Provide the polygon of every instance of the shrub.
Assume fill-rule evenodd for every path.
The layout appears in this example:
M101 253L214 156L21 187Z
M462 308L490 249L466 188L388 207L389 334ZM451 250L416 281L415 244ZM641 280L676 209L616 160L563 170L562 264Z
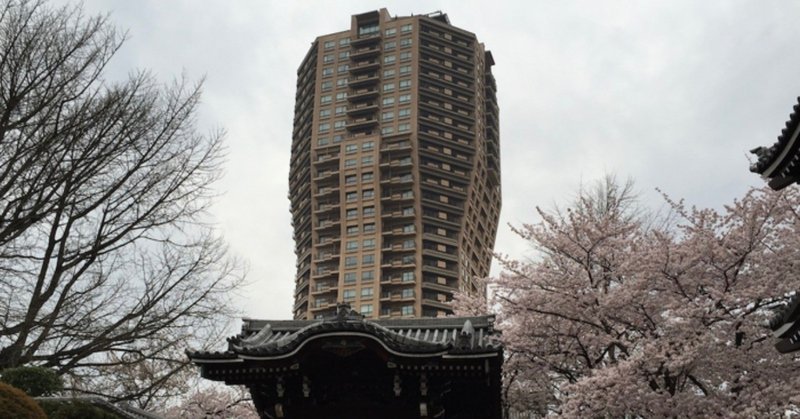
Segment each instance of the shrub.
M48 419L48 417L39 405L29 396L22 391L6 383L0 382L0 415L5 418L26 419Z
M23 367L11 368L3 370L0 376L0 380L22 390L32 397L48 396L58 392L62 389L62 382L59 376L53 371L49 369L41 367L29 367Z

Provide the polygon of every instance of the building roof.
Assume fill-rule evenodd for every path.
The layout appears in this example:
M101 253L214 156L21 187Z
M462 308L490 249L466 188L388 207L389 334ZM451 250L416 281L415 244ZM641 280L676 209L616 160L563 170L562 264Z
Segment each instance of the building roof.
M750 151L759 158L756 162L751 165L750 171L762 175L773 189L778 190L800 180L800 142L797 137L800 132L800 97L798 97L798 104L795 104L787 122L777 139L776 143L769 147L758 147Z
M189 352L189 357L196 363L228 361L238 359L274 359L287 358L298 352L306 343L318 339L357 336L375 340L389 352L402 357L446 357L450 358L484 356L495 356L502 351L501 346L495 339L494 316L369 320L352 310L348 304L339 304L336 316L320 320L280 320L276 321L245 319L242 333L228 339L228 350L221 352Z

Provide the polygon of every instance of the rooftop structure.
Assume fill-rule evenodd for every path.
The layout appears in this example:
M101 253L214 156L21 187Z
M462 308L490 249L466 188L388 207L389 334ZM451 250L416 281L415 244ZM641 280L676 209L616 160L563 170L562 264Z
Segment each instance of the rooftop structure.
M452 314L451 302L455 291L482 292L472 278L488 276L501 207L498 111L495 80L490 70L495 61L473 33L452 26L444 13L392 18L386 9L352 16L348 30L317 37L299 67L289 181L297 267L293 318L316 319L332 316L339 301L349 302L365 318L432 317Z

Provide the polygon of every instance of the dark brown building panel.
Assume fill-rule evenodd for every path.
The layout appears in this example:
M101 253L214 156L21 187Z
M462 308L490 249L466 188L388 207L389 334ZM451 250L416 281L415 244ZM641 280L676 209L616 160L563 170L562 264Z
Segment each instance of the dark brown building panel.
M298 319L320 318L334 312L337 302L346 301L368 318L450 315L453 293L460 289L478 292L472 278L488 276L500 208L499 128L495 81L491 73L493 58L472 33L452 26L444 13L394 18L385 9L353 16L349 30L318 37L299 68L290 174L290 195L297 259L294 317Z

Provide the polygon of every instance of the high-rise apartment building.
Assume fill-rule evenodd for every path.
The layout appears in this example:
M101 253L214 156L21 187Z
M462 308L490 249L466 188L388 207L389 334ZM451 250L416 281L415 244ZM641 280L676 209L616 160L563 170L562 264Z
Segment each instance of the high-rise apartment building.
M297 259L294 317L301 320L333 316L337 302L347 302L367 318L451 315L451 302L455 291L479 292L473 278L488 276L501 203L498 110L492 56L472 33L451 25L445 13L393 18L385 9L352 16L349 29L316 38L298 70L290 179L290 195Z

